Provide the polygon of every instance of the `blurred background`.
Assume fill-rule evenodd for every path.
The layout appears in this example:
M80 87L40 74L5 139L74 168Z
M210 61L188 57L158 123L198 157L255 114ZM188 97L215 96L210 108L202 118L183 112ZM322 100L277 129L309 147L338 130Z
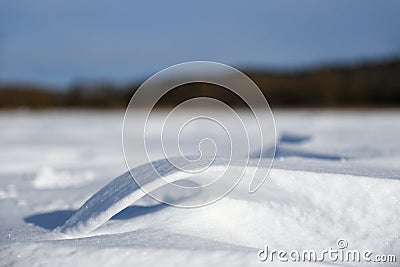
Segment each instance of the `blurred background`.
M0 109L26 108L33 109L56 108L125 108L135 90L148 77L164 68L179 63L196 60L216 61L234 66L247 74L257 83L273 107L308 107L349 108L368 107L400 107L400 2L395 0L362 0L346 1L308 0L299 2L294 0L272 1L107 1L100 0L74 1L26 1L2 0L0 10ZM236 100L226 96L226 91L203 84L189 84L185 90L190 96L208 96L221 97L235 105ZM169 105L176 99L171 95L164 104Z

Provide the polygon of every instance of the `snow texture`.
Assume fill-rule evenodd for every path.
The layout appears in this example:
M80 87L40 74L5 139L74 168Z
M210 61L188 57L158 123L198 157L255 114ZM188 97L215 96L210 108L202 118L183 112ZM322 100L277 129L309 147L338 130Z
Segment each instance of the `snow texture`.
M275 111L278 134L277 157L267 180L256 194L247 193L251 176L246 174L236 188L221 200L201 208L185 209L160 204L138 188L126 168L121 151L121 126L123 114L118 112L47 112L27 113L23 112L0 112L0 139L2 164L0 168L0 266L180 266L187 264L194 266L220 265L226 266L281 265L277 262L259 263L256 252L267 245L272 249L321 251L336 246L337 239L348 240L349 249L368 250L376 254L394 254L400 259L400 159L400 112L396 110L376 111L329 111L299 110L294 111ZM165 182L151 175L143 155L137 155L137 167L131 172L142 177L148 175L148 190L162 190ZM183 175L167 165L161 154L157 166L169 182L182 179ZM325 264L304 262L295 266L333 266L329 261ZM367 263L335 262L334 266L372 265ZM204 176L213 176L220 169L211 167ZM398 266L398 262L383 264L377 266ZM192 198L186 195L174 197ZM124 174L113 180L120 172ZM270 148L264 148L266 155Z

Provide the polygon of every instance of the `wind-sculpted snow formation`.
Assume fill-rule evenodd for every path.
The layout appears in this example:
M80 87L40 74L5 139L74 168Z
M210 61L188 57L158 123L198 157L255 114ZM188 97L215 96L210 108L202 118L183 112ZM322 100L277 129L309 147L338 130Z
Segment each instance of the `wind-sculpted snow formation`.
M89 199L83 205L59 230L69 236L74 237L84 236L97 228L116 214L147 194L146 192L151 192L176 181L182 180L195 175L191 172L186 171L189 170L194 171L198 169L202 169L204 165L208 163L208 160L190 162L183 158L176 160L181 162L180 167L185 169L185 171L173 165L167 159L145 164L123 174L112 181ZM223 171L224 167L229 166L233 168L243 169L247 172L254 173L259 162L252 162L230 161L223 159L215 159L211 165L201 173L204 174L215 171ZM141 178L142 183L142 187L137 185L132 176Z
M398 194L400 190L400 181L396 179L387 179L348 175L272 169L266 183L254 194L248 193L248 184L255 167L251 161L245 174L235 189L224 199L207 207L193 209L184 215L172 207L166 208L159 216L159 221L165 221L168 216L176 217L176 221L170 217L174 225L188 220L188 225L197 225L207 213L205 222L217 225L232 225L234 229L251 228L246 237L235 241L235 244L253 247L262 246L264 236L268 233L268 238L282 244L290 243L295 247L301 247L301 240L318 240L325 237L327 246L337 238L338 231L348 239L367 244L386 252L390 246L399 247L399 239L393 234L400 232L398 225L389 222L399 219L400 209ZM161 160L150 164L142 165L118 177L92 196L58 231L70 237L82 237L105 233L109 234L127 231L133 227L116 222L109 230L94 231L115 215L146 195L146 191L158 190L169 183L188 178L192 175L172 167L168 160ZM204 172L205 175L212 175L228 163L224 160L216 160L213 165ZM145 191L139 188L132 178L131 175L140 175L146 179ZM229 243L231 238L230 233L225 238L221 227L221 232L214 237L218 240ZM288 230L284 233L275 233L271 229L286 228L281 223L287 224ZM154 166L162 177L150 175ZM185 169L196 169L200 164L185 165ZM182 231L197 235L195 231L182 227ZM245 220L251 220L251 227L242 225ZM242 167L240 162L233 162L232 167ZM208 234L212 236L218 232L212 231ZM241 217L235 219L232 212ZM280 236L287 239L280 242ZM225 214L223 218L216 214ZM153 224L147 220L147 225Z

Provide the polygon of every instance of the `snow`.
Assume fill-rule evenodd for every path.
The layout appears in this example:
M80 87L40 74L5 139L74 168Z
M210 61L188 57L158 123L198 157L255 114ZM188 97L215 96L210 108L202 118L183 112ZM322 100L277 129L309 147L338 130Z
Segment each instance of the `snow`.
M342 238L348 241L350 249L369 250L377 254L393 254L400 258L400 141L398 137L400 130L400 110L368 111L274 110L278 134L277 157L267 180L255 194L248 193L251 176L246 174L236 188L225 197L215 203L198 208L185 209L160 204L140 190L127 172L121 148L121 136L122 112L103 112L61 111L27 113L22 111L0 113L1 130L0 135L1 150L0 183L0 266L71 266L75 265L99 266L139 265L146 266L175 266L189 263L193 266L215 265L234 266L272 264L258 262L257 251L267 245L273 249L298 250L312 249L319 251L336 246L337 240ZM163 182L151 175L142 154L136 156L137 167L132 172L148 179L149 190L164 190ZM176 181L185 177L178 171L167 168L167 162L160 156L159 168L168 181ZM221 170L217 167L208 170L205 176L213 176ZM195 197L190 195L173 196L184 202ZM337 262L336 265L354 265L354 263ZM263 153L268 154L270 148L265 147ZM190 134L202 134L198 129ZM223 166L226 162L220 161L217 165ZM311 266L323 266L320 262Z
M14 198L18 197L18 191L17 193L15 185L11 184L10 184L4 189L0 189L0 199Z
M94 174L92 171L88 171L73 173L66 171L57 171L53 169L53 168L49 166L45 166L40 169L36 175L36 176L32 183L32 186L37 189L50 189L70 187L78 187L83 185L93 180L94 178Z

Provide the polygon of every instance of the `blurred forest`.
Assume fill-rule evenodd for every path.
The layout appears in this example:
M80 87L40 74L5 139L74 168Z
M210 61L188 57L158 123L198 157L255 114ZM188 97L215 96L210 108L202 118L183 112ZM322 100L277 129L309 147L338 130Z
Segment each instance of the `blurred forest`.
M333 108L360 107L400 107L400 59L395 60L349 65L326 66L303 70L270 71L257 69L240 69L245 73L260 87L272 107L329 107ZM0 84L0 108L4 109L23 108L37 109L54 108L96 108L100 109L125 108L140 83L131 84L126 86L117 86L105 83L78 83L66 89L54 88L28 84ZM239 99L227 90L216 86L203 83L193 83L182 86L166 96L159 104L163 106L170 106L189 98L197 96L205 96L214 97L234 106L244 105Z

